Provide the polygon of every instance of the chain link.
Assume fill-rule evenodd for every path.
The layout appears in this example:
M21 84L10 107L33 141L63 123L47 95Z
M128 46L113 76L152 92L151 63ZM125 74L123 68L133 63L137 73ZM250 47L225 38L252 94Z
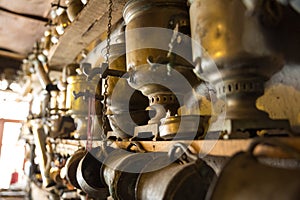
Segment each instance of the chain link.
M106 139L107 134L107 130L106 109L107 111L106 105L107 97L108 81L108 77L107 77L103 79L103 90L104 88L103 95L103 99L102 118L102 132L101 137L103 141ZM107 34L107 41L106 48L105 63L108 65L104 66L103 64L103 67L109 67L110 48L111 36L112 18L112 10L113 4L112 0L109 0L108 7L108 15Z
M107 33L107 40L106 49L105 62L108 63L109 63L110 49L111 35L112 19L112 10L113 4L112 0L109 0L108 11L108 16Z

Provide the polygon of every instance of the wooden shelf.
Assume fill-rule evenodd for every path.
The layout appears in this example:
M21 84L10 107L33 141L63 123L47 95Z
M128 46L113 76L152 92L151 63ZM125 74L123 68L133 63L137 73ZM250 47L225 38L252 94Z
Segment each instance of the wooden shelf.
M190 145L200 154L215 156L224 156L229 157L241 151L246 151L253 140L254 139L233 139L231 140L207 140L185 141L141 141L140 143L146 151L151 152L167 152L175 143L180 142ZM71 154L78 149L79 146L85 147L86 141L84 140L70 140L58 139L55 141L58 151L62 151L67 152ZM255 153L256 155L261 156L275 157L284 158L290 158L290 155L284 152L278 148L274 148L267 146L260 145L256 148ZM275 138L280 142L288 145L300 151L300 138ZM118 148L126 148L131 142L113 142L111 146ZM93 141L93 147L99 146L101 143L101 141Z
M106 32L108 20L107 3L109 2L106 0L89 0L85 6L74 21L67 27L64 34L59 38L59 42L51 48L48 56L50 68L56 70L61 70L64 66L72 62L80 53L84 49L93 41L100 37L100 35ZM123 8L127 1L128 0L114 0L112 20L112 24L114 24L122 18Z

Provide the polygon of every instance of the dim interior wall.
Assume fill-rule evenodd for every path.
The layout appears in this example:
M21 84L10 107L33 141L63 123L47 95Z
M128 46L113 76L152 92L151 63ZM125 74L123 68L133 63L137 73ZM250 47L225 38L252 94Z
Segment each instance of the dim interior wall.
M287 119L289 120L293 130L300 133L300 78L299 80L300 74L300 70L299 66L295 65L287 65L279 72L273 75L273 77L268 81L266 85L265 94L259 98L258 97L257 103L257 107L261 110L266 111L272 119Z

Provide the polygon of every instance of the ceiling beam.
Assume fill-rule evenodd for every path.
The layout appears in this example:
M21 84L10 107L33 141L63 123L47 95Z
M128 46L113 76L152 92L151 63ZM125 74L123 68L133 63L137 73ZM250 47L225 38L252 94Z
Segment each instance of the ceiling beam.
M5 57L20 61L21 61L26 58L26 56L18 53L13 52L0 49L0 57Z
M64 34L59 38L59 42L51 48L48 56L50 68L57 70L70 63L79 55L81 51L87 47L90 43L99 38L102 33L106 32L108 20L108 9L107 0L89 0L88 3L79 14L76 19L71 25L67 27ZM114 24L122 18L123 8L127 1L128 0L115 0L114 3L112 16L113 14L112 24Z
M40 16L29 14L23 13L19 13L5 8L0 6L0 11L1 11L15 15L31 19L41 21L46 23L50 21L48 20L50 19L46 18Z

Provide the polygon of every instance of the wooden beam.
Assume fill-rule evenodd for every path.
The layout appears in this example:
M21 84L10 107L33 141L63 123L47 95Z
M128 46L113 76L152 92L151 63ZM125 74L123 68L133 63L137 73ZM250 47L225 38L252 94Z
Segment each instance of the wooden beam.
M62 67L70 63L79 55L81 51L89 45L93 41L100 37L100 35L106 32L108 20L108 4L108 0L89 0L87 4L72 23L72 24L67 27L64 34L59 38L59 42L51 48L48 56L50 67L55 70L62 69ZM114 0L112 20L112 24L114 24L122 18L123 8L127 1L128 0Z
M21 61L27 57L24 55L13 52L2 50L0 48L0 56L10 58L12 59Z

